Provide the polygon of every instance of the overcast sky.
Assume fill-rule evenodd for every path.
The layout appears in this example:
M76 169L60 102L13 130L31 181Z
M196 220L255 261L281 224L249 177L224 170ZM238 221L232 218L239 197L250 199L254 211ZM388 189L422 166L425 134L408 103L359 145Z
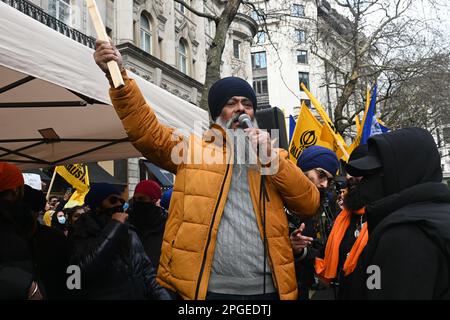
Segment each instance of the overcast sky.
M407 14L415 17L421 20L426 20L431 26L433 28L440 30L444 37L443 41L445 42L445 46L450 50L450 19L447 17L450 17L450 0L436 0L440 2L438 10L432 8L426 0L414 0L413 4L413 8L409 10ZM330 0L330 2L335 9L340 13L345 14L347 10L335 4L333 0ZM373 19L374 25L378 25L381 17L381 13L379 14L376 13L369 16Z

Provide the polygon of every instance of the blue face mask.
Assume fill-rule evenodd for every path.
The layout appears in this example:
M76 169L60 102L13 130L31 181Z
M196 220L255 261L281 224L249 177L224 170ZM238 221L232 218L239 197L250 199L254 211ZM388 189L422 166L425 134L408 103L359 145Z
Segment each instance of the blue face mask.
M65 224L66 222L66 217L64 216L60 216L62 217L57 217L59 223L61 224Z

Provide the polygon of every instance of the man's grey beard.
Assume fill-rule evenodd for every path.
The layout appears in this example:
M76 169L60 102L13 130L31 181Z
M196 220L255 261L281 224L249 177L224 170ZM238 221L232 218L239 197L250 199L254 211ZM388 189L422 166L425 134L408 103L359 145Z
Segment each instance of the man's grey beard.
M231 130L231 126L236 118L235 116L234 116L227 121L225 121L222 117L218 117L214 123L220 126L225 130L230 129L230 131L234 131L235 130ZM254 128L259 128L257 122L255 118L252 120L252 124ZM243 129L239 127L238 127L236 130Z
M220 117L218 117L215 122L217 124L223 128L226 132L228 141L233 141L234 153L234 164L239 165L244 165L249 169L258 170L259 168L257 162L257 154L251 146L248 137L242 128L240 127L234 130L231 127L236 117L232 117L229 121L225 121ZM255 118L251 121L254 128L258 128L258 124Z

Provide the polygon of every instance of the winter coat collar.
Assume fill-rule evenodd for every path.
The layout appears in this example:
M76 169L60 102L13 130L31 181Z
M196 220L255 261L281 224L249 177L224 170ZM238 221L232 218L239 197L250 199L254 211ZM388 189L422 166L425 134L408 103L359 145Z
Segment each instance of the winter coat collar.
M413 204L425 202L446 203L450 203L450 191L448 187L442 183L432 182L428 182L422 184L416 185L402 191L402 192L391 195L371 204L366 207L369 234L371 234L380 222L394 212L402 208Z

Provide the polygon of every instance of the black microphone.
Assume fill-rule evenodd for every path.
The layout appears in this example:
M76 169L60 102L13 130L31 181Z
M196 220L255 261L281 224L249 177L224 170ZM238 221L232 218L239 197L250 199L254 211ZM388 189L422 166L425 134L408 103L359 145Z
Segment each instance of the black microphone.
M239 116L238 120L241 128L244 129L250 128L254 128L251 119L247 114L244 113ZM257 157L259 154L259 144L257 144L257 151L256 149Z
M250 118L247 114L244 113L239 116L238 120L241 127L242 128L244 129L249 128L253 128L253 126L252 122Z

